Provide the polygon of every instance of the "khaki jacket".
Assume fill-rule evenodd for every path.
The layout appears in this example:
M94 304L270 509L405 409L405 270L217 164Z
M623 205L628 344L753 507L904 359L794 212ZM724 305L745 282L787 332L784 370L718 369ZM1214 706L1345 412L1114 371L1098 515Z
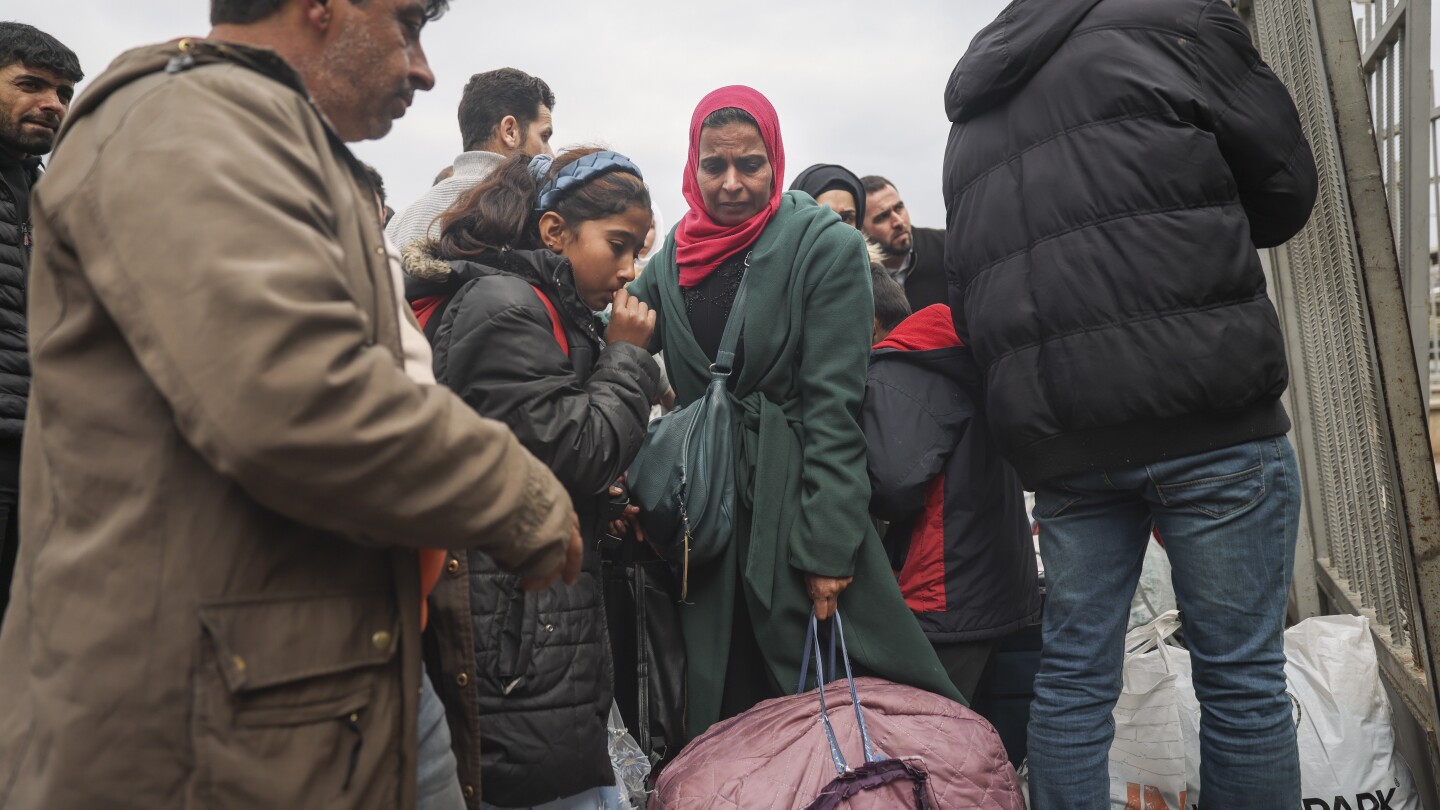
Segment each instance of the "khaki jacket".
M534 574L558 567L574 519L566 492L501 424L483 419L445 388L413 384L401 368L398 312L373 204L352 157L308 100L297 75L271 52L188 41L127 52L77 102L34 206L38 246L29 286L34 385L23 453L20 556L12 601L0 639L0 809L126 808L410 808L414 806L419 594L416 547L479 548L516 574Z

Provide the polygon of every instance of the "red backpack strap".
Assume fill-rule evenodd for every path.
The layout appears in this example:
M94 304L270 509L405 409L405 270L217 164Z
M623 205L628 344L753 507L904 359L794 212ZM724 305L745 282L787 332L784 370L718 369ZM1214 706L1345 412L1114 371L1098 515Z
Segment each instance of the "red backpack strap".
M424 330L428 323L445 299L443 295L436 295L419 298L411 302L412 310L420 326Z
M551 321L553 334L563 353L568 358L570 354L570 350L567 338L557 310L553 303L538 286L532 285L533 289L548 312Z

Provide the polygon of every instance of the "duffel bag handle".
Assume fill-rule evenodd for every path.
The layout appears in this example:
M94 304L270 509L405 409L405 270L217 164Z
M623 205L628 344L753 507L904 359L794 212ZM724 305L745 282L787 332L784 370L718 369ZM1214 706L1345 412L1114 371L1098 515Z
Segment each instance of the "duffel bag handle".
M829 716L825 692L825 679L818 630L818 619L812 607L808 624L800 678L797 693L803 692L808 673L808 665L812 657L815 665L822 724L825 730L833 763L838 774L847 774L850 769L841 750ZM867 764L877 762L856 688L843 632L843 623L837 608L831 627L831 670L834 671L834 649L837 636L853 706L862 743L864 760Z
M817 686L823 686L825 682L823 672L819 666L819 658L812 655L811 646L817 635L817 620L812 607L812 614L807 625L807 634L802 651L802 659L799 680L794 694L800 694L805 691L812 657L817 661ZM828 671L832 673L836 672L836 643L835 634L832 630L829 642Z

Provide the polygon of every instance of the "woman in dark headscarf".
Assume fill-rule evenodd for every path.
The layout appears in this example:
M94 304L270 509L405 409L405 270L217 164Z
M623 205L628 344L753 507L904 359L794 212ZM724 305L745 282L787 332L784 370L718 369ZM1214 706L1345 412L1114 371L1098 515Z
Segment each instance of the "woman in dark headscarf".
M853 660L866 671L960 699L905 604L866 510L870 499L864 438L858 421L873 323L869 265L863 236L805 195L781 192L785 157L776 113L767 99L749 87L720 88L701 101L692 118L683 192L691 208L629 290L657 312L655 348L663 350L673 386L682 405L701 398L741 279L749 272L747 311L730 388L740 411L737 469L737 531L723 557L689 571L690 603L682 608L689 683L687 726L692 735L763 700L788 692L797 681L805 625L812 605L824 619L845 590L846 634Z
M790 191L804 191L822 205L828 207L838 215L844 223L858 229L864 220L866 195L860 178L842 166L831 164L815 164L802 171L791 184Z

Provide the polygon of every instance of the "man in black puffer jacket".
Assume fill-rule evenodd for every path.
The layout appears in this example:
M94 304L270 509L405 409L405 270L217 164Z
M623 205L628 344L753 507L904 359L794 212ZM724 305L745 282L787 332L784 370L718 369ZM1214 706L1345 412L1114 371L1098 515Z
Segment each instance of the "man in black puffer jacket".
M0 620L5 614L18 544L17 514L20 448L30 383L30 373L26 321L26 282L31 249L30 191L40 175L40 156L51 151L75 88L83 76L75 54L48 34L21 23L0 22Z
M957 331L984 371L984 404L1003 451L1035 495L1047 581L1043 658L1029 730L1032 808L1109 808L1107 768L1128 608L1152 526L1166 540L1201 704L1202 807L1293 808L1300 802L1295 736L1285 687L1282 630L1298 520L1298 473L1280 397L1288 382L1285 349L1255 248L1281 244L1305 225L1318 187L1313 159L1287 90L1258 56L1244 24L1223 0L1016 0L976 38L948 81L945 106L953 126L946 155L947 267Z

